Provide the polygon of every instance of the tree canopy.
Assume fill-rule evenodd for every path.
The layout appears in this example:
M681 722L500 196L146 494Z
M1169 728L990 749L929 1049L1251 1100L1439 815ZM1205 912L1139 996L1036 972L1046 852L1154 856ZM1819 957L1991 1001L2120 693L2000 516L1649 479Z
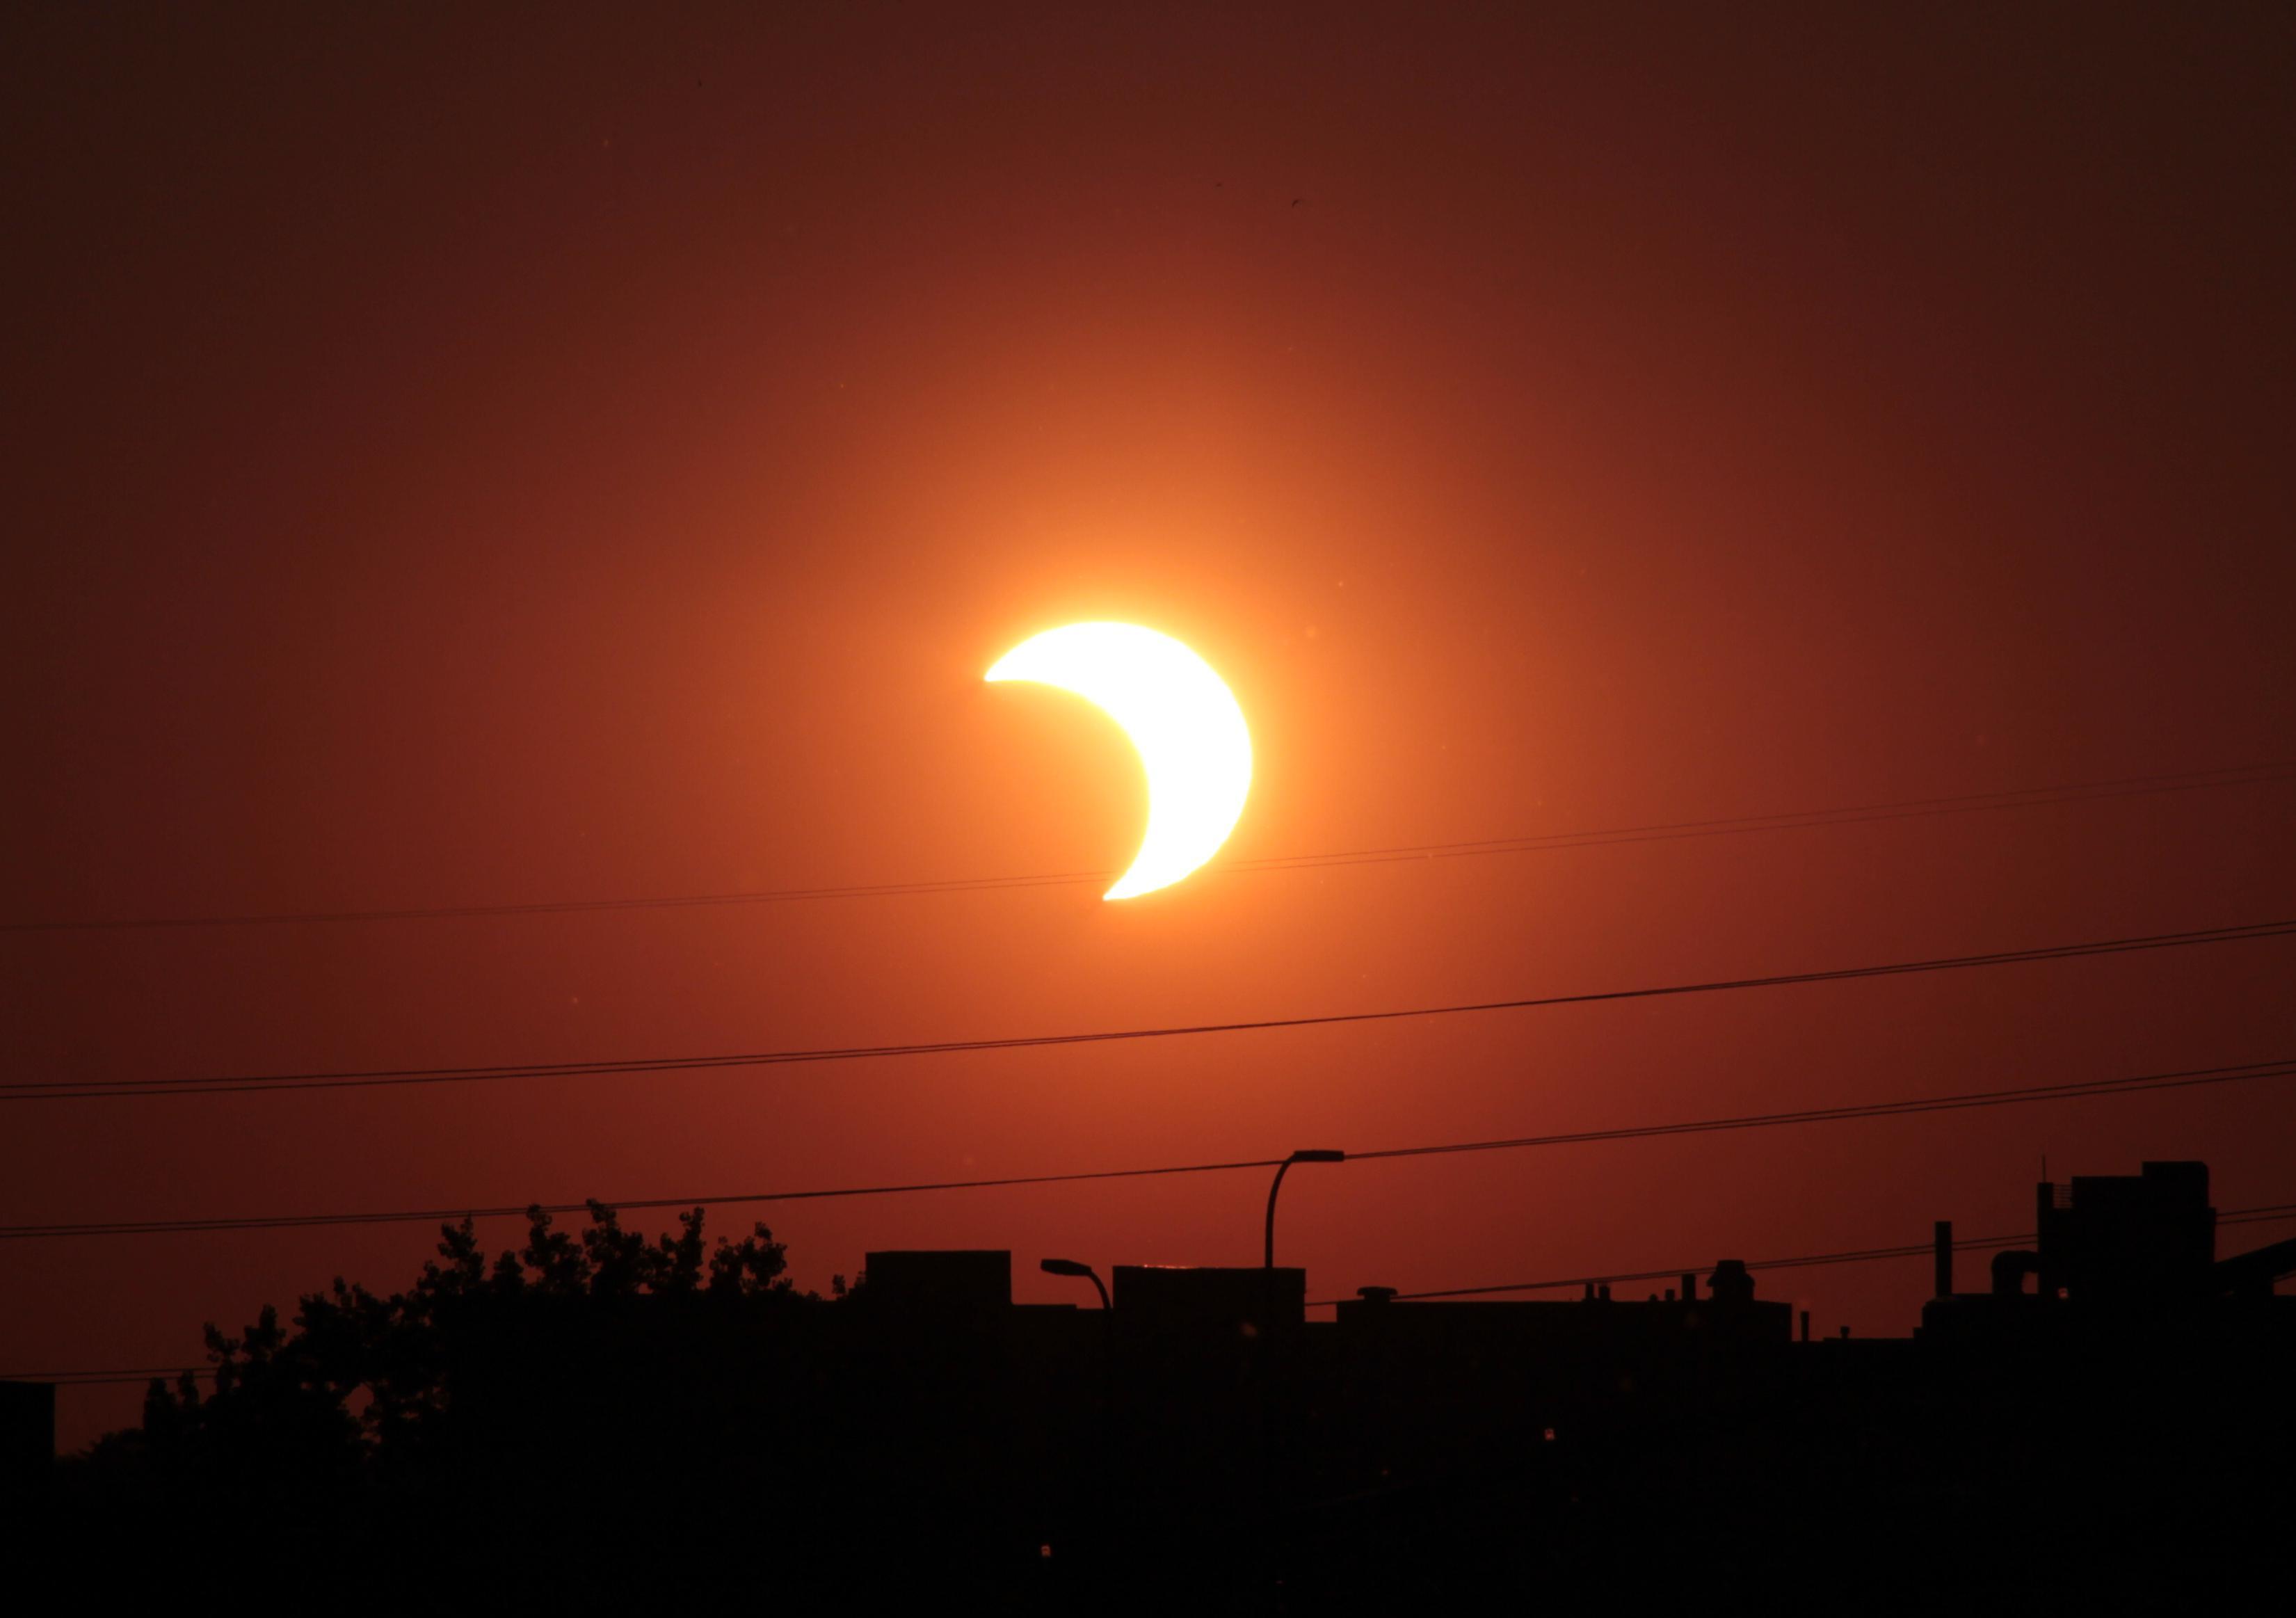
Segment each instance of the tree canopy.
M234 1336L209 1322L204 1332L210 1371L152 1381L146 1395L142 1429L102 1440L90 1458L106 1470L151 1468L161 1478L257 1491L309 1491L419 1469L447 1422L464 1360L492 1327L523 1309L544 1306L579 1318L642 1298L685 1299L713 1311L751 1313L822 1302L795 1291L786 1276L785 1248L761 1222L742 1237L706 1244L702 1207L678 1215L678 1231L652 1237L623 1227L615 1210L590 1200L586 1228L562 1229L540 1206L529 1207L524 1243L489 1257L471 1220L442 1228L437 1253L411 1287L384 1295L338 1276L328 1289L303 1296L290 1324L271 1306Z

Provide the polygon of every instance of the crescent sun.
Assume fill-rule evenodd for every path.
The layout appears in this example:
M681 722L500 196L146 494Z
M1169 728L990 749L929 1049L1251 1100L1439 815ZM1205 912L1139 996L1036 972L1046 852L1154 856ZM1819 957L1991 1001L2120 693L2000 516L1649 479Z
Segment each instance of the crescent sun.
M984 676L988 682L1027 681L1055 686L1095 702L1125 731L1140 756L1147 777L1149 809L1144 837L1131 866L1103 897L1111 900L1136 897L1175 883L1204 865L1224 843L1241 815L1251 778L1251 747L1244 716L1230 690L1208 663L1178 640L1144 627L1115 622L1084 622L1046 631L1022 643L996 661Z

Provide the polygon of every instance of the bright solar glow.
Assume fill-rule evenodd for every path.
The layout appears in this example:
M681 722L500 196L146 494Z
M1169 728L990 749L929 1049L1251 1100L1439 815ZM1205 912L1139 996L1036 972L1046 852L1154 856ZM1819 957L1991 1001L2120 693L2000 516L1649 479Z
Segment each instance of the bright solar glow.
M1109 900L1136 897L1175 883L1202 866L1222 845L1241 815L1252 775L1250 735L1241 709L1218 674L1185 645L1156 631L1120 622L1085 622L1044 632L1016 646L987 671L987 680L1039 682L1073 693L1098 705L1126 732L1140 755L1149 784L1147 830L1133 864L1103 897Z

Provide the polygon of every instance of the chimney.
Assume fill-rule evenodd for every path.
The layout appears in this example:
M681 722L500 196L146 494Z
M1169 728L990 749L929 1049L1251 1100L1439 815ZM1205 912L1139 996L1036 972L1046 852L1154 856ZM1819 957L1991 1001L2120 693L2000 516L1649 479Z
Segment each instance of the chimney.
M1680 1278L1680 1296L1685 1302L1694 1302L1697 1298L1697 1279L1694 1272L1684 1272Z
M1800 1340L1805 1343L1810 1341L1810 1314L1808 1310L1804 1310L1800 1312Z
M1954 1290L1954 1250L1953 1226L1951 1220L1937 1220L1934 1227L1934 1294L1939 1298L1951 1297Z

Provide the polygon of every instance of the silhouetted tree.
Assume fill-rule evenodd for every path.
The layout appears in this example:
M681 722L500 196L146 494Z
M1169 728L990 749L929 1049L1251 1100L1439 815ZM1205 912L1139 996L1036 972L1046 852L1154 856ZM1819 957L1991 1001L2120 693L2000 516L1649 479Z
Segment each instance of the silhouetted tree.
M742 1310L821 1302L795 1293L786 1276L785 1248L762 1222L737 1241L723 1238L708 1250L701 1207L678 1215L678 1233L652 1238L622 1227L616 1211L593 1199L586 1205L590 1223L578 1234L558 1228L548 1211L529 1206L524 1243L489 1260L470 1220L442 1228L436 1254L410 1289L384 1296L336 1277L328 1290L302 1297L291 1331L270 1306L236 1337L206 1326L210 1389L187 1373L172 1384L155 1379L147 1391L139 1445L113 1444L114 1456L134 1449L166 1479L234 1491L323 1493L365 1476L397 1479L422 1467L451 1411L461 1361L525 1298L557 1300L578 1311L644 1295L710 1301L711 1308Z
M734 1244L721 1239L710 1260L710 1289L714 1294L757 1296L789 1292L791 1285L783 1276L786 1268L784 1245L774 1240L768 1227L761 1222L754 1224L752 1234ZM699 1245L699 1217L701 1211L696 1209L693 1228L697 1253Z

